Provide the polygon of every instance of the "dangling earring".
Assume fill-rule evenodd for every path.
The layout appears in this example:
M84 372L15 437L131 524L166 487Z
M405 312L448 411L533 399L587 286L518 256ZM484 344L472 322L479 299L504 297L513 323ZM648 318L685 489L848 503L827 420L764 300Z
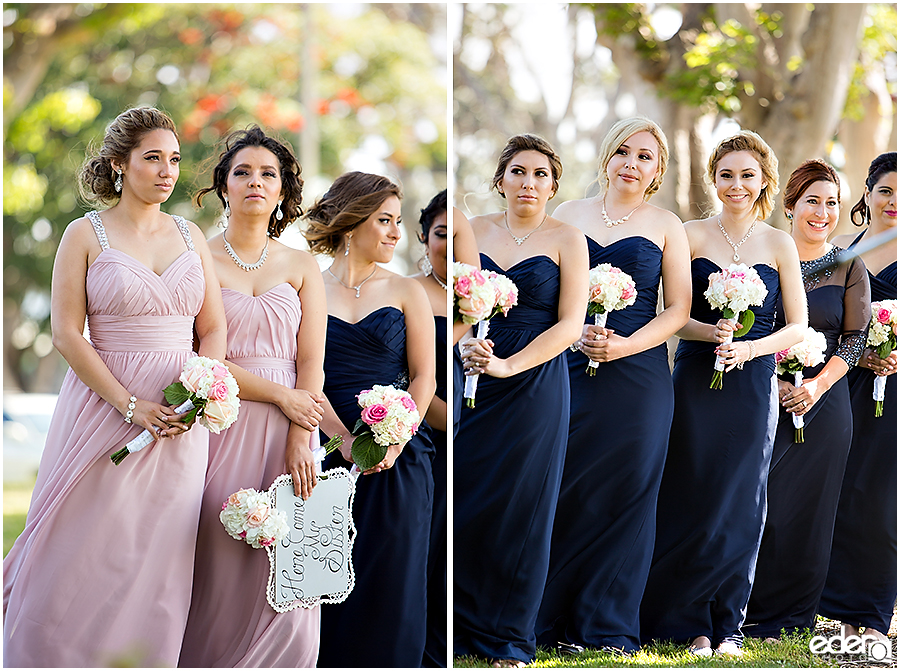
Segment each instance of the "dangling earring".
M791 221L792 221L793 217L792 213L788 212L787 215L788 220Z
M345 257L349 255L350 241L351 237L352 238L352 234L353 233L349 234L347 239L346 246L344 254Z
M121 170L117 170L117 176L114 183L114 188L117 193L121 193L123 186L123 179Z
M431 262L427 253L426 253L423 260L423 272L426 277L430 275L433 271L433 267Z
M228 202L227 198L224 198L225 203L225 207L221 216L217 222L217 226L220 228L225 229L227 228L229 222L229 218L231 214L230 206Z
M282 212L281 207L282 200L279 200L277 206L275 216L276 220L280 221L283 219L283 215L284 216Z

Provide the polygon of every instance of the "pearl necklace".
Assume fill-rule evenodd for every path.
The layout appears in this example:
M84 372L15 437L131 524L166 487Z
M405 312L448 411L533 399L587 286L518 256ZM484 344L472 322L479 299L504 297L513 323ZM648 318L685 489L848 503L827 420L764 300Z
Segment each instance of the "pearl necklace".
M602 208L601 215L608 229L626 222L644 203L643 201L634 209L622 218L615 220L610 219L605 208L605 195L602 202Z
M264 248L258 261L253 264L248 264L242 261L231 246L223 233L222 237L225 250L237 266L248 272L259 269L265 262L267 258L268 242L269 240L267 235Z
M720 215L717 220L718 225L726 240L734 250L733 261L738 263L740 259L738 252L738 248L749 238L756 226L759 220L755 220L743 238L736 244L732 240L722 224Z
M332 272L330 266L327 270L340 284L347 288L355 291L357 300L360 296L360 290L363 285L374 275L377 269L377 265L376 267L369 276L364 279L359 285L353 286L349 285L345 283Z
M521 238L513 234L509 226L507 213L505 210L504 215L504 219L507 230L514 240L519 247L535 232L543 225L547 218L549 214L545 213L544 217L539 225L534 229Z

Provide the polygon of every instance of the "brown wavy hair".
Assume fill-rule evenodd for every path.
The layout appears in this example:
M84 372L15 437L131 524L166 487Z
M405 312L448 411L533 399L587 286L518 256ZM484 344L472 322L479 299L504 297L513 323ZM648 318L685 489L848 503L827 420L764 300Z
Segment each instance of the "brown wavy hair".
M793 209L805 191L813 184L820 181L831 182L837 186L837 199L840 204L840 180L834 168L820 159L811 159L804 162L792 172L785 187L783 198L783 206L785 210Z
M309 224L304 235L313 253L320 254L333 255L342 244L344 235L350 232L373 215L388 197L394 196L402 200L401 187L384 176L354 171L346 173L337 178L324 195L307 212L305 218Z
M267 234L272 238L278 238L289 224L299 218L303 212L301 208L303 180L301 176L301 167L290 146L287 142L268 135L256 124L245 129L232 132L224 141L224 147L213 170L212 185L202 189L196 194L195 201L199 208L202 204L202 199L206 194L214 192L224 208L228 176L235 155L241 150L248 147L261 147L273 152L279 163L279 170L282 181L281 204L283 216L282 220L277 220L275 209L270 215Z
M178 141L178 136L174 122L166 113L152 107L138 107L126 110L117 116L107 127L101 146L97 149L92 149L78 171L78 186L80 196L92 206L108 206L117 202L121 196L114 188L115 173L111 164L112 159L125 164L131 152L149 132L160 129L172 131Z

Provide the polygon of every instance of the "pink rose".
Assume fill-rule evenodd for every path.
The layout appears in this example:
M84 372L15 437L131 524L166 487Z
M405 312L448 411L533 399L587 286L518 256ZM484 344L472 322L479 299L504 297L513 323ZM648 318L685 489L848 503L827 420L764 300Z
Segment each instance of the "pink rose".
M181 382L189 393L196 393L201 383L207 377L207 370L199 362L188 368L183 370L179 378Z
M463 276L458 278L454 286L454 292L463 297L468 297L471 290L471 281L468 276Z
M634 285L627 285L623 290L621 297L622 300L628 300L636 295L636 291Z
M882 324L889 324L891 317L891 311L885 308L880 308L877 313L877 320Z
M202 425L211 431L217 434L232 424L238 416L238 408L230 402L211 399L207 402L203 412L203 420Z
M464 315L479 318L487 312L491 306L484 298L473 296L468 298L462 298L458 304L459 312Z
M270 545L274 542L275 538L261 538L260 537L259 542L261 546L266 547Z
M409 411L416 411L417 407L413 399L405 396L401 398L401 402L405 409Z
M256 508L247 515L247 525L251 527L259 527L265 522L269 515L269 506L263 505Z
M225 503L226 505L230 505L234 507L237 507L241 505L241 494L247 491L246 489L242 489L234 493L229 496Z
M227 400L229 396L229 391L228 386L224 380L218 380L211 386L208 393L208 397L210 400L221 401Z
M776 352L774 356L776 364L781 362L787 358L788 350L784 350L782 351Z
M224 364L217 362L212 366L211 371L214 377L218 380L223 380L227 378L229 374L228 368Z
M477 269L473 271L472 275L475 282L478 286L482 286L487 280L483 274Z
M362 420L367 424L371 426L385 419L388 413L387 408L381 404L374 404L363 409L361 416Z

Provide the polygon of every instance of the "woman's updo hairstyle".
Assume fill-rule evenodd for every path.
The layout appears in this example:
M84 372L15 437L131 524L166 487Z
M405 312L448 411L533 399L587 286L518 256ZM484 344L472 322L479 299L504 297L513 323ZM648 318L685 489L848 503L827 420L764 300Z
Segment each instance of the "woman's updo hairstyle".
M402 199L401 188L386 177L357 171L344 174L337 178L327 191L307 213L305 217L309 224L304 234L312 252L318 254L333 255L342 246L343 236L371 217L391 195Z
M886 174L897 171L897 152L886 152L875 158L870 164L866 181L867 191L871 194L879 180ZM866 203L865 192L856 204L852 208L850 214L851 221L857 226L867 225L871 217L871 213ZM856 215L860 215L860 221L856 222Z
M126 164L131 152L147 134L155 130L170 130L178 138L174 122L167 114L153 107L138 107L126 110L120 114L107 126L104 138L99 150L92 150L79 169L78 178L79 193L86 202L93 206L108 206L118 201L120 197L114 186L117 175L111 166L111 159Z
M794 208L801 197L812 184L822 181L832 183L837 186L837 199L840 204L840 180L834 168L820 159L811 159L804 162L792 172L785 187L783 198L783 204L785 211Z
M757 133L747 130L742 130L734 135L722 141L718 144L710 157L707 168L707 177L714 186L717 165L724 156L732 152L745 151L752 153L756 158L760 166L763 179L766 183L753 206L757 217L764 220L771 214L774 209L779 180L778 173L778 161L773 150Z
M658 191L662 184L668 163L669 151L666 137L661 128L653 121L645 117L634 117L621 120L614 124L602 142L599 152L598 173L597 181L601 188L601 194L609 190L609 180L606 170L607 166L612 158L629 137L640 132L648 132L654 137L658 146L658 167L659 173L652 181L645 191L643 196L645 201Z
M420 211L420 239L423 243L427 243L430 231L435 219L442 213L447 213L447 190L445 189L434 196L427 206Z
M273 153L279 161L279 171L282 182L281 202L282 219L276 219L276 209L270 215L267 234L272 238L278 238L289 224L302 215L301 207L303 180L301 176L301 167L288 143L266 134L259 126L254 124L246 129L232 132L224 141L224 148L214 168L212 185L202 189L196 194L196 204L201 207L203 196L214 191L224 208L227 191L227 181L235 155L241 150L248 147L261 147Z
M550 197L555 196L559 187L559 183L563 170L562 162L550 144L539 136L532 134L520 134L510 138L500 155L496 171L491 183L491 189L496 189L505 200L505 194L499 191L499 184L503 177L508 165L516 154L525 151L536 151L546 156L549 160L553 183L553 191Z

